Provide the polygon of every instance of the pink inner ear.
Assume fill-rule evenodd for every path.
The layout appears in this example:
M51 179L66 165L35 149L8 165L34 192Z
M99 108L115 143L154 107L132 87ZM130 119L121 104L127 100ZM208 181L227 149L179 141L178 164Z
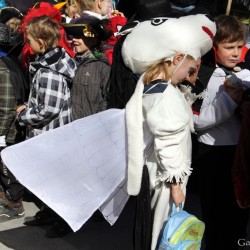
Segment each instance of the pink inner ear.
M213 41L214 37L214 36L212 32L208 27L204 26L202 26L203 31L205 31Z

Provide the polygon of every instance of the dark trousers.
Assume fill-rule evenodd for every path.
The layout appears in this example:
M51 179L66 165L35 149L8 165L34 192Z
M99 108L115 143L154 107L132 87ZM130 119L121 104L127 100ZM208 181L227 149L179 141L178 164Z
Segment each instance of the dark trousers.
M0 185L5 193L8 199L12 201L17 201L23 198L24 190L24 189L23 185L19 183L17 179L15 177L3 163L1 157L0 160ZM1 150L3 149L2 147Z
M221 249L232 250L237 249L238 245L238 240L246 238L246 231L249 214L249 209L242 209L238 207L234 193L232 178L232 165L236 147L234 146L211 146L199 143L199 151L196 163L196 168L199 174L200 194L202 214L206 226L205 231L205 239L206 249L209 250Z

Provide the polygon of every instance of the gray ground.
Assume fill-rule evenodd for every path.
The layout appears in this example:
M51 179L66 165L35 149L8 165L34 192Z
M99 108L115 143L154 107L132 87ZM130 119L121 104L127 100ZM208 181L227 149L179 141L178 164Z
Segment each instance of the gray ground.
M97 222L91 219L78 231L75 233L71 233L62 238L52 239L45 238L44 235L49 226L32 227L23 225L24 218L21 218L6 222L0 224L0 250L8 250L12 249L19 250L92 250L132 250L133 221L134 201L130 199L115 225L111 226L105 221L101 222ZM190 192L187 197L186 207L188 211L200 218L200 213L199 200L198 196ZM38 208L35 204L31 198L30 201L24 201L26 216L33 216L38 210ZM250 246L246 246L245 250L250 250ZM248 231L250 236L250 222L249 224Z

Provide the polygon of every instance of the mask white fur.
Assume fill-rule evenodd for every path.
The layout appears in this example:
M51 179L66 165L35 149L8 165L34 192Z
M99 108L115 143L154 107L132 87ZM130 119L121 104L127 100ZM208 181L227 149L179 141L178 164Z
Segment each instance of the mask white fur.
M152 64L161 59L173 57L177 52L182 52L191 56L195 59L202 56L212 48L213 40L216 30L215 22L205 15L201 14L191 15L178 18L156 18L148 20L138 24L132 30L127 36L122 47L122 55L125 65L129 68L136 74L143 74Z

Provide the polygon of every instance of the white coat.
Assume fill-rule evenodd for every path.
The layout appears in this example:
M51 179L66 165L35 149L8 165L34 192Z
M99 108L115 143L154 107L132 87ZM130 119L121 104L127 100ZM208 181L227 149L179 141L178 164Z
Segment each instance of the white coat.
M160 231L170 212L169 209L172 204L172 200L170 196L170 188L164 181L172 181L174 177L176 181L181 181L184 193L188 177L191 173L191 132L193 128L192 112L190 107L181 92L169 82L159 83L168 85L163 92L143 94L144 85L142 81L143 76L141 76L133 96L128 103L126 107L126 121L128 140L128 193L131 195L137 195L140 189L142 174L142 169L144 162L144 157L146 157L146 162L149 172L152 195L151 200L151 207L154 212L153 221L152 243L151 250L155 249ZM147 147L147 157L143 151L143 137L148 134L147 128L152 134L153 142L150 147Z

